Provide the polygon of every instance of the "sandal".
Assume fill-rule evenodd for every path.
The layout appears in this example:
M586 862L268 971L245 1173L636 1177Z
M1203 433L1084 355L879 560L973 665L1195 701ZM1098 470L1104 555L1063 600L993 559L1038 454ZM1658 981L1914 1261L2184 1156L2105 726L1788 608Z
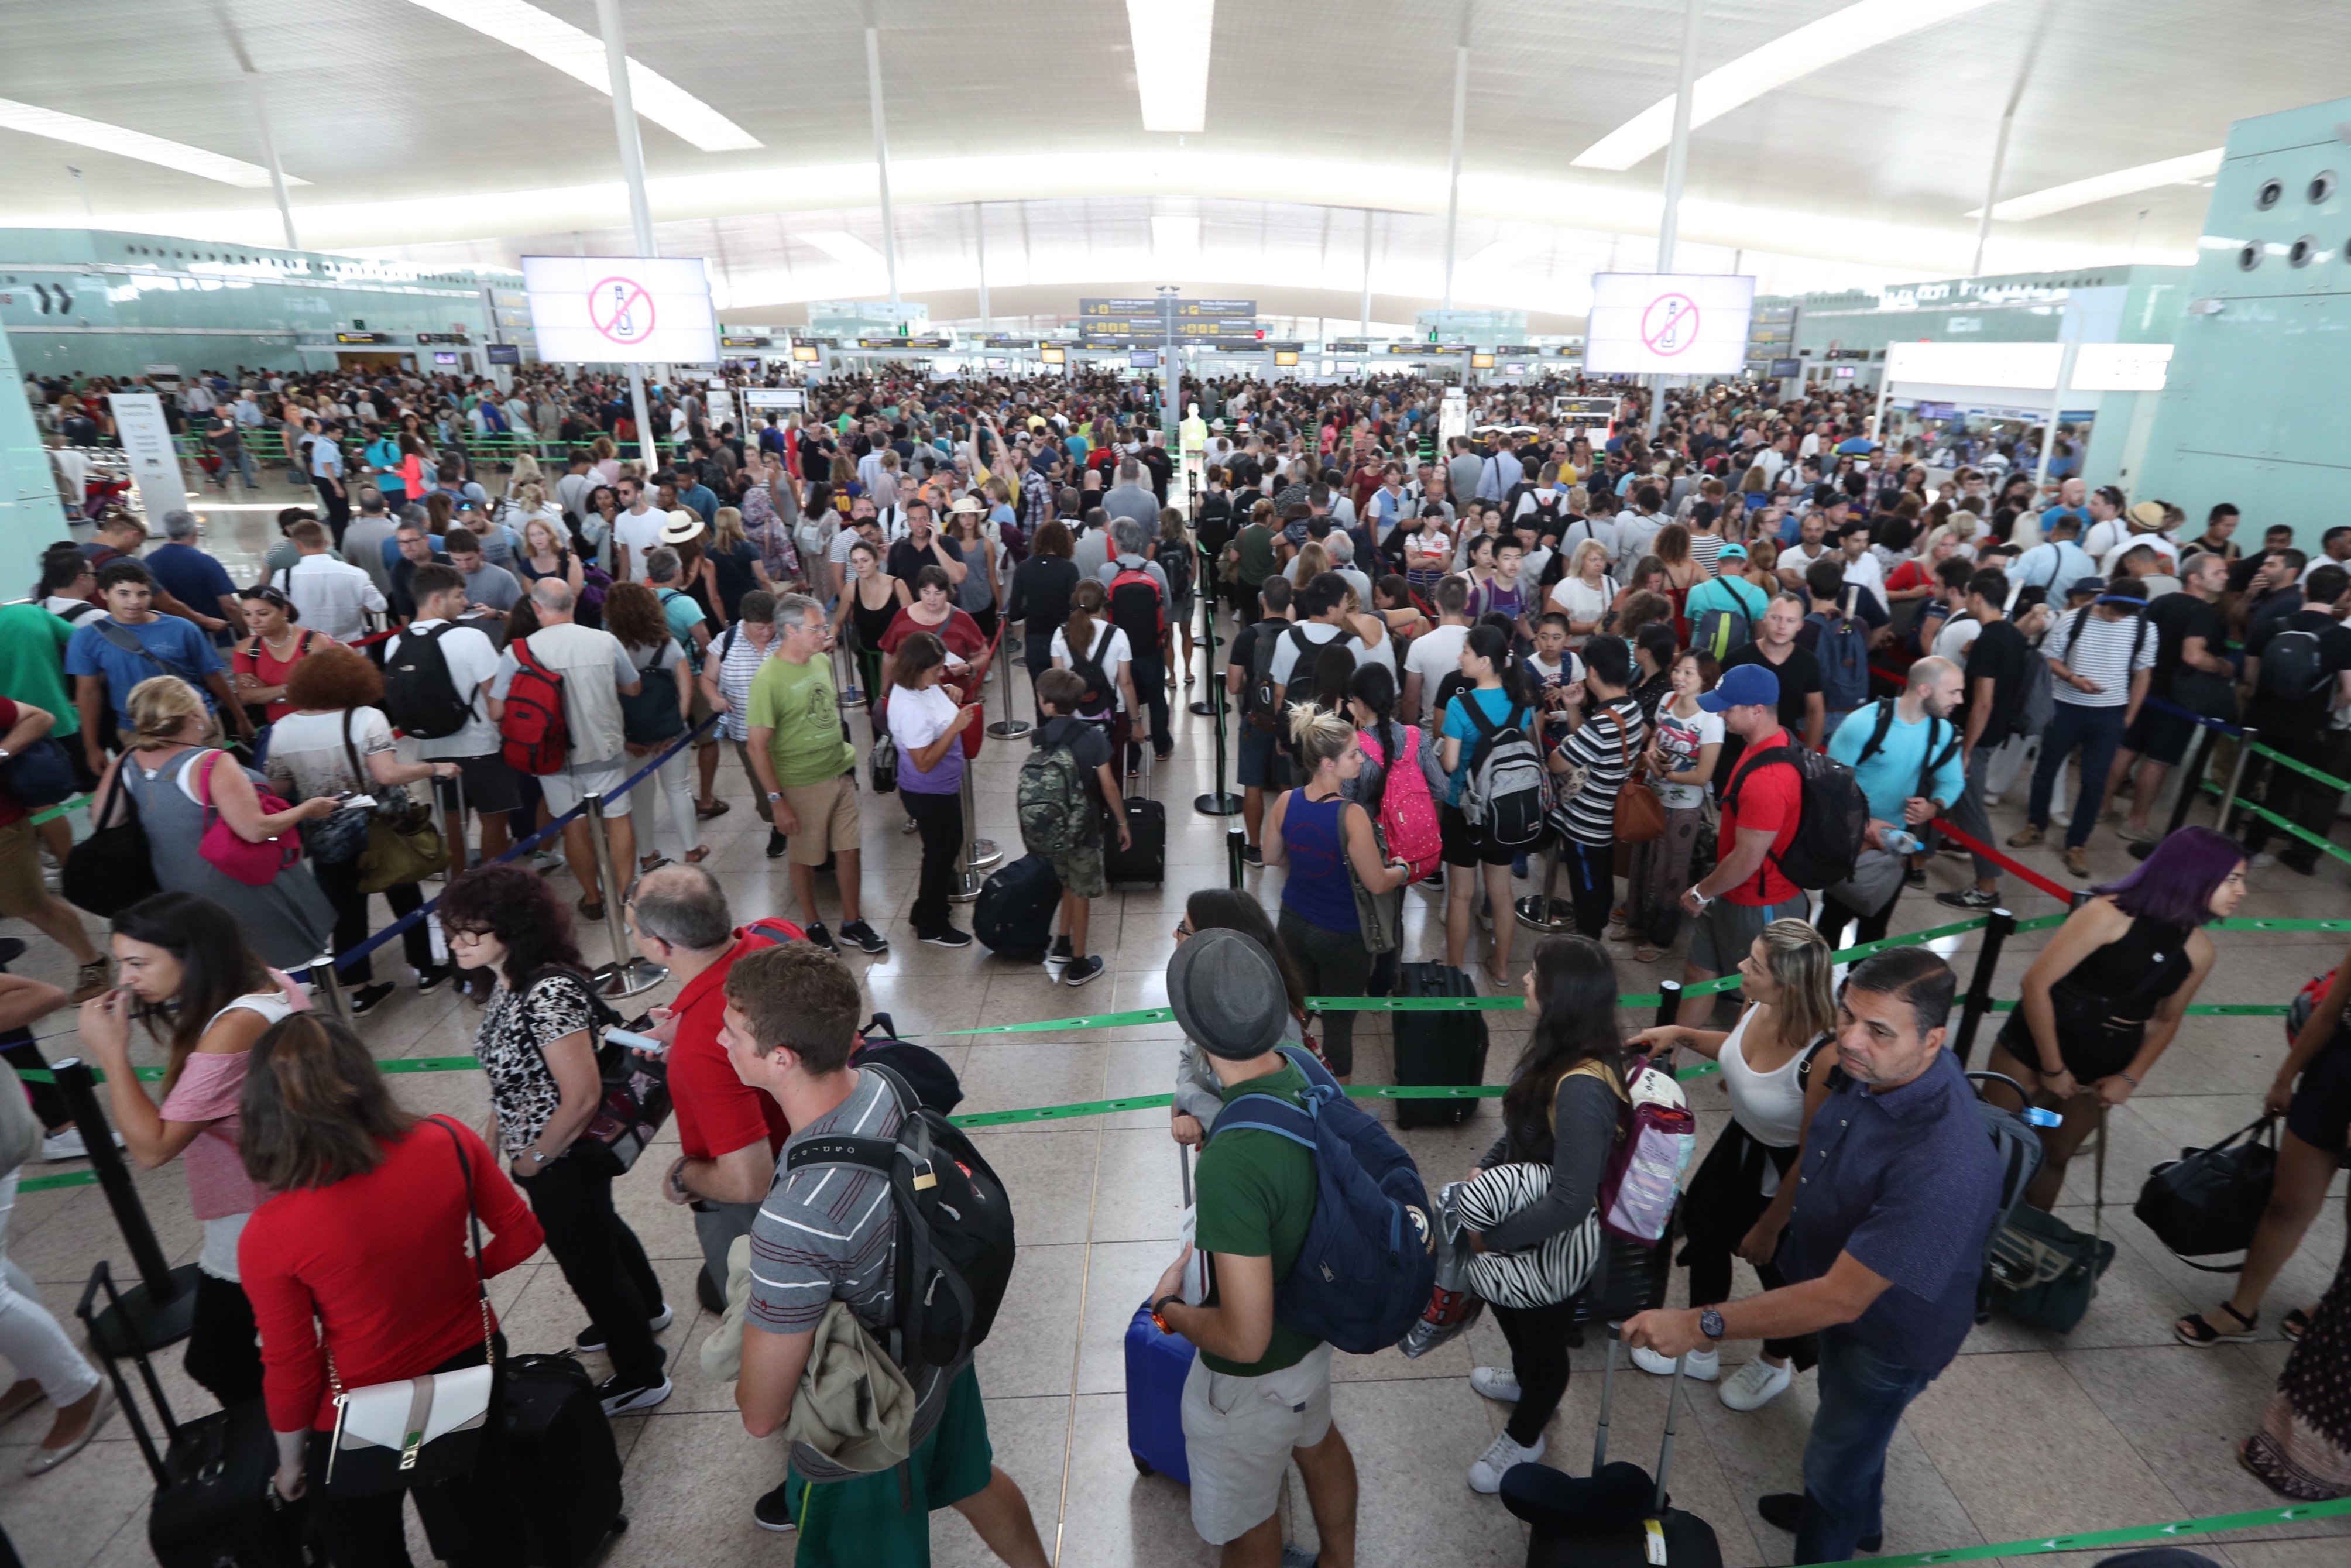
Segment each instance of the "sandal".
M695 803L695 814L699 820L706 821L726 813L731 808L729 801L714 798L708 804Z
M1645 943L1635 947L1634 956L1636 962L1645 965L1656 963L1664 955L1664 949Z
M2224 1301L2216 1311L2236 1321L2240 1328L2226 1332L2214 1326L2201 1314L2190 1313L2175 1323L2175 1337L2182 1343L2193 1348L2210 1348L2219 1343L2250 1342L2257 1336L2258 1312L2250 1317L2238 1312Z
M685 852L684 858L685 863L697 864L704 861L711 852L709 845L701 845Z
M2310 1313L2302 1308L2295 1308L2287 1312L2280 1322L2280 1331L2290 1341L2301 1341L2311 1326Z

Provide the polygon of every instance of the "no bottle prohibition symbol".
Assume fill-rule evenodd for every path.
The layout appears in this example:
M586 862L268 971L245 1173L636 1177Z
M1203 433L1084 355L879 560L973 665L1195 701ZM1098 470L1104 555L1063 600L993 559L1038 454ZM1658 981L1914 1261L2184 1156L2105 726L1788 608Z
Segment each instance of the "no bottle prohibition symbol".
M1653 352L1662 356L1674 356L1687 350L1696 340L1700 313L1696 302L1686 294L1676 292L1658 296L1645 309L1642 323L1642 335L1646 347Z
M601 334L618 344L632 345L643 342L654 330L655 310L650 292L638 280L615 275L600 281L590 293L589 306L591 323Z

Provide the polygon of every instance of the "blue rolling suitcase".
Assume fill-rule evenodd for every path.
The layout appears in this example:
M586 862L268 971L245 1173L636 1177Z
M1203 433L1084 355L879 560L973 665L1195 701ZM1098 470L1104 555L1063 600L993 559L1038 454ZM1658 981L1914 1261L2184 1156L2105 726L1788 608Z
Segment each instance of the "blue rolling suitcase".
M1136 1312L1124 1338L1126 1407L1130 1451L1140 1474L1159 1474L1188 1488L1189 1469L1181 1422L1182 1393L1196 1353L1190 1341L1160 1333L1151 1316L1151 1302L1145 1301ZM1188 1148L1178 1145L1186 1207L1191 1204Z

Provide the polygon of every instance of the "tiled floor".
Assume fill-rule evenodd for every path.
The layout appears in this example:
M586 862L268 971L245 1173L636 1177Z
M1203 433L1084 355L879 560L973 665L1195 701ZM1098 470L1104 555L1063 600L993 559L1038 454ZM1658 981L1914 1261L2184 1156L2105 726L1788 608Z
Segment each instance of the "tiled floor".
M2233 1461L2233 1445L2255 1425L2286 1349L2266 1326L2260 1343L2196 1353L2172 1342L2173 1319L2212 1303L2219 1285L2169 1257L2127 1212L2147 1166L2248 1122L2284 1047L2277 1019L2195 1019L2138 1096L2113 1118L2107 1228L2121 1249L2087 1319L2067 1337L1991 1322L1909 1413L1888 1456L1886 1551L1915 1551L2256 1508L2275 1500ZM1123 1446L1122 1334L1134 1309L1175 1249L1179 1183L1163 1111L977 1132L975 1135L1016 1197L1022 1251L1012 1293L978 1363L999 1463L1019 1482L1058 1563L1080 1567L1211 1563L1171 1482L1137 1476ZM1173 1070L1172 1027L960 1037L944 1031L1156 1005L1183 897L1226 876L1222 826L1189 807L1214 777L1209 721L1189 717L1153 792L1170 806L1166 887L1115 894L1096 910L1093 944L1113 971L1081 992L1050 987L1040 970L915 945L904 919L918 855L893 801L864 799L868 906L894 946L885 959L854 959L873 1001L958 1068L971 1112L1165 1091ZM1498 1333L1483 1322L1426 1359L1341 1357L1333 1404L1363 1476L1363 1563L1514 1564L1523 1553L1522 1528L1462 1481L1504 1414L1468 1390L1471 1365L1507 1361ZM622 1420L632 1525L607 1559L616 1565L778 1563L791 1546L753 1527L748 1502L781 1475L780 1450L743 1436L726 1388L703 1379L695 1351L711 1322L691 1307L692 1230L642 1173L621 1184L620 1201L671 1288L675 1396L655 1414ZM26 1480L14 1461L44 1428L37 1414L0 1429L0 1520L36 1568L143 1563L146 1475L120 1418L90 1451L47 1478ZM1702 1386L1686 1405L1674 1468L1677 1498L1714 1523L1732 1565L1789 1562L1792 1542L1754 1516L1757 1493L1792 1488L1814 1395L1804 1380L1763 1411L1734 1415ZM6 1239L55 1310L69 1309L95 1259L126 1254L98 1191L79 1187L24 1197ZM2230 933L2204 1001L2277 1002L2343 955L2339 936ZM720 777L735 809L706 832L738 918L791 910L785 879L759 854L763 833L731 762ZM381 1057L459 1056L470 1048L471 1009L404 990L364 1025ZM580 1324L580 1312L545 1257L496 1281L493 1295L517 1349L555 1348ZM2198 1548L2245 1568L2338 1568L2351 1553L2351 1529L2339 1521L2281 1527ZM2279 1280L2265 1318L2314 1299L2346 1245L2342 1203L2335 1201ZM2311 879L2261 870L2246 914L2317 917L2351 911L2337 867ZM1584 1469L1599 1388L1597 1344L1575 1353L1576 1375L1550 1432L1552 1464ZM1612 1456L1650 1462L1663 1425L1664 1383L1622 1370ZM1433 1183L1468 1167L1493 1132L1490 1102L1468 1126L1402 1134ZM183 1176L169 1168L137 1178L166 1254L185 1261L197 1250ZM1019 746L990 741L976 769L981 830L1008 841ZM394 1080L412 1109L482 1113L479 1078L452 1071ZM957 1514L934 1521L935 1561L949 1565L990 1560ZM1437 904L1408 894L1408 952L1442 956ZM1387 1077L1390 1032L1376 1014L1359 1031L1359 1078ZM2064 1216L2089 1226L2095 1173L2085 1159L2070 1173ZM1896 931L1945 924L1950 912L1911 892L1893 922ZM1487 1078L1505 1079L1522 1036L1498 1014ZM1678 974L1678 960L1644 967L1614 948L1628 993ZM2009 996L2044 934L2011 943L1996 991ZM1692 1085L1706 1137L1726 1118L1718 1082ZM168 1358L160 1369L183 1415L207 1404ZM2130 865L2104 831L2092 850L2101 877ZM1287 1508L1296 1540L1312 1536L1293 1472ZM27 969L58 978L59 956L37 941ZM2011 885L2021 915L2051 913L2051 901ZM249 541L260 518L242 513L219 519ZM1280 875L1251 872L1249 885L1271 902ZM1957 885L1960 862L1934 867L1933 886ZM2064 882L2053 852L2034 850L2031 862ZM1965 965L1973 936L1940 944ZM2022 789L1997 818L2008 831Z

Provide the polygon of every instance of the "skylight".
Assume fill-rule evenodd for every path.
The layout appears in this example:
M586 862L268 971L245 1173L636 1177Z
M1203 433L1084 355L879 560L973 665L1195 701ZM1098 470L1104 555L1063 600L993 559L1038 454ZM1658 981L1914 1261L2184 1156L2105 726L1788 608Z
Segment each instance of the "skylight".
M271 186L270 172L265 167L135 131L14 100L0 99L0 127L121 155L241 188L266 189ZM288 185L302 185L308 182L287 175Z
M1144 130L1155 132L1197 133L1205 130L1205 110L1216 0L1126 0Z
M2027 221L2118 196L2208 178L2218 172L2223 160L2223 148L2212 149L2127 168L2002 200L1993 207L1993 217L2002 221ZM1977 207L1966 215L1980 218L1982 210Z

